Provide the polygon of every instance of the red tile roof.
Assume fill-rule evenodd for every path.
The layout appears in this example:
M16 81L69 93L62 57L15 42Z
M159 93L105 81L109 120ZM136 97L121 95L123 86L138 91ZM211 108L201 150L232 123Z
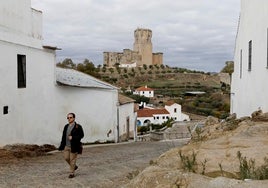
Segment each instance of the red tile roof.
M137 112L137 117L153 117L153 115L165 114L169 114L169 112L165 109L150 109L142 108L144 109L139 109Z
M137 88L136 91L154 91L154 90L146 86L144 86Z

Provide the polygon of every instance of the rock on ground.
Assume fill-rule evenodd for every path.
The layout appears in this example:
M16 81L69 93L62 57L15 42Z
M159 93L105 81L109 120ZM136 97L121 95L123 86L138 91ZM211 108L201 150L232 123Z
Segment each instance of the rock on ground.
M191 142L181 148L175 148L163 154L157 159L151 162L151 166L147 168L136 177L127 185L125 187L131 188L137 187L156 188L172 187L189 188L193 187L206 188L223 188L228 187L249 188L253 187L266 188L268 184L268 180L240 180L239 167L240 163L236 153L240 152L247 160L251 159L255 160L256 167L261 166L264 162L264 158L267 157L268 151L268 122L256 122L256 117L253 121L249 118L236 119L233 117L219 123L216 119L209 118L209 123L207 123L197 135L193 135ZM197 164L194 169L195 169L196 173L188 172L183 168L179 151L183 156L192 157L195 153Z

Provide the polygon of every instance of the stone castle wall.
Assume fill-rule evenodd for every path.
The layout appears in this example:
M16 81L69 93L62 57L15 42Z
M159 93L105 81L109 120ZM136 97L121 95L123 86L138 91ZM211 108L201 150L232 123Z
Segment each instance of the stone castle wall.
M159 52L160 53L153 53L153 60L152 64L155 65L159 65L163 64L163 53Z
M123 52L103 52L103 64L107 66L108 67L112 67L116 65L118 65L131 64L136 63L137 66L142 66L143 64L150 65L155 65L155 64L159 65L163 64L163 53L152 53L152 44L151 40L152 36L152 31L149 29L141 29L139 28L134 31L134 36L135 40L133 46L133 50L128 49L124 49Z

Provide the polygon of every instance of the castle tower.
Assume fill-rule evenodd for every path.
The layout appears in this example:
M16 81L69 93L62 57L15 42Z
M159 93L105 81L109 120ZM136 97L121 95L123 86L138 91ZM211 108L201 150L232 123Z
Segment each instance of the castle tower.
M141 66L144 64L148 65L152 65L153 59L152 48L152 44L151 40L152 36L152 31L149 29L141 29L139 28L134 31L134 35L135 39L133 50L138 52L139 55L141 55L141 62L140 60L137 64L137 66Z

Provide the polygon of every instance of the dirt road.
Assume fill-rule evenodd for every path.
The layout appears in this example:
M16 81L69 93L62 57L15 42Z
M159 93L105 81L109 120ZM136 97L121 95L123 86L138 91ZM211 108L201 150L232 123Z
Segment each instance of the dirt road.
M130 181L131 176L142 170L149 165L150 161L172 148L182 146L185 142L185 140L177 140L175 141L149 142L131 142L118 144L100 145L89 146L84 149L83 154L79 156L77 163L79 167L76 173L76 177L72 179L68 179L68 167L62 156L62 152L53 152L50 155L32 158L22 159L15 163L7 164L1 164L0 169L0 188L20 187L27 188L32 187L36 188L37 187L55 188L61 187L68 188L66 187L75 188L81 187L98 188L116 188L121 187Z

